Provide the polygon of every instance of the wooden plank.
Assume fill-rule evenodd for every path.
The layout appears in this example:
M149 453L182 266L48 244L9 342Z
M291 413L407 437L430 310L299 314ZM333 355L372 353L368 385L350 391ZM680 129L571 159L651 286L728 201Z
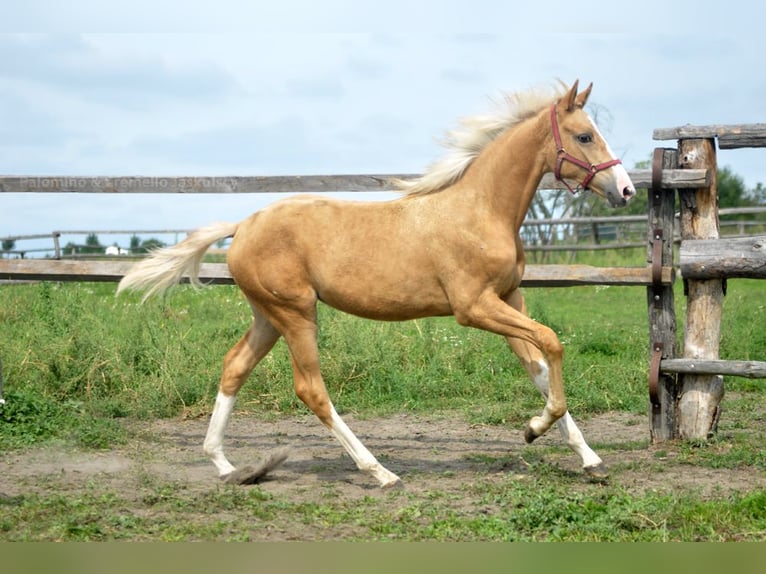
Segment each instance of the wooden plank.
M102 260L77 260L23 259L7 260L0 259L0 280L23 280L68 281L117 282L125 275L135 262L130 260L126 261ZM200 280L205 283L220 284L234 284L225 263L206 263L201 266L200 273Z
M360 174L354 175L261 176L166 177L150 176L101 177L97 176L0 176L0 192L22 193L27 192L41 192L56 193L65 192L88 193L272 193L295 192L318 193L338 191L394 191L396 179L407 179L415 177L411 174L386 174L380 175Z
M0 237L0 241L5 240L23 240L52 238L53 236L80 235L94 234L99 235L139 235L144 236L154 234L189 234L192 229L91 229L89 230L58 230L43 234L10 236ZM621 216L570 217L554 219L525 219L522 226L582 225L605 224L620 224L629 223L644 224L647 216L639 215ZM720 216L766 213L766 207L741 207L719 209ZM747 221L736 220L720 222L722 226L727 225L733 226L738 225L763 225L763 221ZM662 193L673 193L675 190L663 190ZM527 251L532 247L528 246Z
M722 216L734 215L751 214L755 214L766 213L766 206L759 206L755 207L745 207L727 208L723 208L719 209L719 215Z
M569 252L610 250L642 248L646 246L645 242L626 242L622 243L612 242L600 244L577 244L573 243L569 244L537 245L529 245L524 247L525 252Z
M538 252L547 252L566 251L570 252L585 251L610 251L614 249L637 249L641 247L646 247L646 243L635 241L627 243L565 243L550 245L525 245L523 250L529 253Z
M522 282L523 287L565 287L583 285L645 286L652 283L651 271L650 267L599 267L584 265L531 265L527 266ZM662 282L666 284L672 284L674 280L674 270L670 267L663 267L662 272Z
M766 147L766 123L757 123L755 124L725 125L710 125L698 126L688 125L670 128L661 128L653 130L653 140L676 140L698 138L717 138L720 149L732 149L746 147Z
M537 226L560 225L590 225L597 224L646 223L646 215L628 215L626 216L603 216L581 217L569 217L554 219L555 218L545 219L525 219L521 226Z
M116 282L127 273L134 261L95 260L78 260L16 259L12 260L0 259L0 280L30 280ZM606 268L583 265L529 265L526 270L522 285L528 287L565 287L581 285L646 285L651 283L651 269L642 267ZM201 266L200 280L205 283L220 284L229 284L233 283L225 263L208 263ZM662 281L671 284L674 278L672 267L667 267L662 270Z
M290 193L326 193L343 191L362 192L396 191L396 179L412 179L418 174L353 174L346 175L266 176L223 176L209 177L111 176L107 177L93 176L20 176L0 175L0 193L26 193L30 192L53 193ZM663 188L693 188L706 185L709 178L705 169L695 170L664 170L663 175ZM645 188L651 185L651 170L633 170L628 172L637 188ZM546 174L538 189L566 189L552 174Z
M650 399L653 393L652 385L656 382L656 404L649 404L649 415L651 427L650 434L652 442L664 441L678 438L678 418L677 403L680 390L676 376L651 371L656 364L652 360L674 358L678 353L676 335L676 318L673 286L666 284L650 284L646 289L649 331L648 360L649 371ZM663 268L673 265L673 236L675 216L675 194L674 190L650 189L647 204L647 262L650 267L656 254L654 248L657 235L661 234L659 259ZM663 169L677 166L677 150L657 148L654 152L654 159ZM655 382L653 376L657 377Z
M678 145L678 155L683 167L708 169L713 175L710 186L692 190L680 190L681 222L681 240L718 239L719 233L717 205L716 152L714 139L682 139ZM706 280L691 280L686 281L687 301L683 358L718 360L719 354L723 296L722 280L718 279ZM723 378L716 375L689 374L683 376L679 401L680 422L679 427L680 438L691 440L705 440L715 431L719 413L719 405L724 393Z
M710 175L707 169L663 169L661 181L662 189L666 190L685 189L692 189L709 185L710 179ZM629 174L633 182L635 187L639 189L652 187L652 173L650 169L643 170L630 170Z
M0 237L0 241L11 240L13 241L20 240L47 239L52 238L55 232L51 232L53 233L41 234L20 235Z
M680 270L683 278L700 280L730 278L759 278L766 279L766 235L732 238L685 240L681 242L679 254Z
M719 135L718 140L718 145L720 149L763 148L761 147L766 147L766 136L743 134L741 135Z
M706 169L665 169L662 173L662 183L663 189L673 190L673 189L696 188L709 185L710 177ZM652 173L650 169L636 169L627 171L634 185L638 189L643 189L650 188L652 184ZM556 181L553 174L546 174L537 189L567 189L561 183Z
M762 378L766 378L766 362L756 361L748 361L689 359L662 359L660 366L662 371L670 373L676 373L708 375L734 376L753 379Z

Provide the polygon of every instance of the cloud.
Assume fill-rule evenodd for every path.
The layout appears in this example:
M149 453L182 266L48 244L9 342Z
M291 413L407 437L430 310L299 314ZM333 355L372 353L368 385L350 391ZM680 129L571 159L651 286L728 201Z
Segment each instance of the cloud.
M380 80L391 74L391 66L385 63L380 59L373 57L356 54L351 54L346 63L346 71L354 77L358 79L369 80Z
M341 99L345 94L345 90L341 78L336 75L317 75L288 80L286 83L286 93L291 97L311 100L334 99Z
M465 84L478 84L483 82L486 80L486 76L476 68L449 68L444 70L440 74L440 78L448 82L460 85Z
M200 62L183 66L173 65L164 60L161 53L124 56L99 43L99 37L65 35L0 36L0 76L6 81L47 90L53 93L74 95L83 100L113 107L131 109L151 106L163 100L176 99L214 101L240 89L234 78L220 67ZM140 44L142 36L135 36L133 41Z
M130 147L129 153L152 158L155 164L169 166L171 170L185 172L190 169L194 175L223 174L292 174L316 172L326 162L328 151L326 146L312 138L307 123L296 115L260 125L230 125L169 136L153 135L135 140Z
M764 76L757 74L761 52L756 35L705 36L524 33L453 34L441 13L430 15L432 27L411 34L396 26L385 27L385 34L285 34L273 29L269 34L241 33L178 35L0 35L0 147L5 173L107 175L256 175L420 171L444 151L434 142L461 117L486 112L500 92L547 84L556 78L596 82L592 102L604 106L598 112L610 144L629 166L648 157L653 147L665 144L651 140L652 128L697 123L742 123L763 121ZM0 224L20 225L27 231L61 225L61 216L99 219L102 199L70 196L65 197L69 211L40 207L37 218L20 219L6 208L14 198L3 196ZM748 184L762 179L762 150L754 150L758 155L747 167ZM158 209L141 207L124 215L143 224ZM734 162L738 173L748 150L722 154L721 163ZM518 21L530 21L525 7L508 3ZM316 8L328 19L335 13L322 2ZM152 198L179 207L180 197ZM410 22L411 10L396 14L397 21ZM249 21L246 9L236 12L238 21ZM507 14L493 13L492 20L506 22ZM216 197L209 204L217 209L225 199ZM201 207L200 219L213 213ZM56 224L42 223L50 215ZM33 205L39 198L25 197Z
M148 134L189 132L189 123L217 123L216 113L228 113L227 102L242 96L244 92L235 79L220 65L197 59L181 61L175 60L155 44L142 50L143 36L109 37L65 35L0 35L0 75L4 88L0 94L0 146L3 150L5 170L20 173L102 173L110 169L122 169L129 173L140 171L153 159L131 154L130 142Z
M35 105L27 99L15 93L7 91L0 91L0 145L8 151L17 146L25 147L40 145L61 144L69 137L69 131L58 122L56 115L52 110L41 108ZM3 154L4 162L7 162L7 155Z

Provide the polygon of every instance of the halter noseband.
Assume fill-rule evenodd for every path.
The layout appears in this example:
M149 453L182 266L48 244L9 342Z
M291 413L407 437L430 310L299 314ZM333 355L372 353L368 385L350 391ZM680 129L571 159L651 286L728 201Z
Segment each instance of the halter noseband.
M581 189L587 189L589 184L598 172L602 171L611 167L622 163L620 159L614 159L598 164L590 164L571 155L563 148L558 124L556 110L555 102L551 107L551 115L552 131L557 151L557 157L554 174L555 178L566 186L570 192L574 194ZM561 176L561 168L564 161L568 161L582 168L588 172L580 184L574 190Z

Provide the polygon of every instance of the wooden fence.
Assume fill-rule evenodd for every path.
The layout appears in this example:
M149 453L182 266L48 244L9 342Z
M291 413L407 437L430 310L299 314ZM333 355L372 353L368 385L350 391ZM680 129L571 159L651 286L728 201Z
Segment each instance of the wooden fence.
M571 253L610 250L622 250L646 248L646 215L611 215L607 216L581 216L545 219L526 218L522 224L521 233L527 253L567 252ZM103 230L91 229L87 230L56 230L46 233L0 237L3 243L12 242L13 248L0 250L0 256L24 258L29 255L40 254L46 259L110 257L109 248L118 244L99 245L100 252L91 251L95 247L82 242L82 237L93 236L141 237L159 240L172 236L175 242L189 234L192 229L113 229ZM750 219L722 220L720 224L722 234L729 238L741 237L746 238L760 231L766 231L766 218ZM719 209L719 216L766 215L766 206ZM672 239L677 246L681 243L679 214L676 213ZM43 239L50 240L50 245L31 247L21 246L16 243ZM130 255L131 246L122 243L119 255ZM64 238L80 238L80 243L70 241L63 247ZM140 255L144 252L142 246L134 255ZM82 249L67 252L68 247ZM543 233L538 232L536 228L544 228ZM704 249L708 251L715 248L711 246ZM534 262L540 259L533 257L530 261Z
M648 258L655 266L666 265L673 262L672 228L668 220L675 211L676 191L679 199L681 242L678 257L687 302L682 351L677 348L674 290L658 282L647 288L650 331L650 361L649 374L652 432L654 441L677 438L705 440L717 429L723 390L723 375L757 378L766 377L766 361L722 361L719 357L722 305L727 278L742 277L766 278L766 235L743 238L720 238L717 199L716 162L716 137L722 150L743 147L766 147L766 123L747 126L688 126L654 131L654 138L658 140L677 139L677 149L655 149L653 160L654 182L650 191L648 240L649 244ZM707 184L696 188L667 188L658 175L663 169L688 169L706 169L711 176Z
M394 180L412 178L412 174L392 174L388 175L357 175L242 177L58 177L0 176L0 192L19 193L291 193L297 192L324 193L343 191L395 191ZM45 279L59 281L118 281L125 273L130 263L126 261L79 261L48 259L0 259L0 280ZM528 265L522 285L551 287L593 284L610 285L649 285L652 281L652 270L648 267L596 267L581 265ZM708 184L709 176L706 169L667 169L661 175L663 185L679 188L693 188ZM231 279L225 264L204 264L202 268L202 279L211 283L230 283ZM636 187L649 187L652 176L651 170L634 170L629 173ZM540 189L561 189L562 185L547 175L541 183ZM662 280L666 285L673 282L672 263L661 269Z
M640 267L597 267L581 265L528 265L522 285L528 287L552 287L582 285L641 285L647 287L649 326L649 388L653 440L683 437L706 438L717 422L723 374L758 377L766 376L766 363L751 361L720 361L718 357L721 304L725 277L764 277L764 246L766 236L749 238L737 243L720 240L716 192L715 137L723 148L766 147L766 123L749 126L690 126L654 131L654 139L678 139L678 149L656 149L652 169L629 172L636 187L650 189L647 236L647 265ZM244 193L370 191L394 191L394 180L412 177L406 174L248 177L46 177L0 176L0 193ZM0 259L0 280L118 281L132 265L130 261L27 259ZM687 319L683 357L677 357L675 306L673 300L675 195L680 197L680 268L688 287ZM233 283L225 264L202 264L200 279L215 284ZM540 189L561 189L561 185L548 175L541 183Z

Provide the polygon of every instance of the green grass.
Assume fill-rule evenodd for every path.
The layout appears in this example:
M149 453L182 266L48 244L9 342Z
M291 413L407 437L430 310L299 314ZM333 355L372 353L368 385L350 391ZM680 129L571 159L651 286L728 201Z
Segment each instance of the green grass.
M73 437L83 446L104 447L121 436L115 420L124 417L143 419L176 416L194 416L208 412L216 393L223 355L247 329L250 320L247 306L235 287L213 287L198 291L180 286L168 298L140 305L137 296L114 297L114 284L37 284L0 287L1 344L7 404L0 412L0 444L5 449L62 437ZM319 334L323 371L330 393L339 410L365 416L402 411L461 410L478 423L521 423L540 407L539 395L501 337L460 326L451 318L424 319L402 323L373 322L352 317L321 305ZM643 413L646 407L647 332L644 288L636 287L578 287L565 289L528 289L526 294L531 316L556 330L565 347L564 375L569 409L582 415L615 410ZM761 358L766 344L766 296L758 281L731 280L725 304L721 357L743 359ZM258 367L240 395L239 409L272 415L306 412L293 393L289 359L282 341ZM762 389L757 382L733 379L729 389ZM682 333L683 297L679 283L677 296Z
M245 489L220 485L203 492L172 481L138 484L133 492L116 491L100 486L73 494L55 489L0 499L0 540L262 540L265 529L304 525L303 536L320 539L485 541L544 540L588 541L759 540L766 539L766 495L760 490L709 495L686 491L627 492L620 484L583 484L583 479L544 461L564 447L536 447L525 457L535 469L523 479L479 480L464 485L466 498L482 502L467 508L459 494L439 491L417 495L399 491L350 500L333 494L331 485L320 502L301 502L274 496L257 486ZM234 287L213 287L198 291L182 286L165 299L141 305L137 296L114 298L114 284L38 284L0 286L0 339L7 404L0 408L0 452L61 443L87 449L107 449L134 440L123 420L206 415L210 410L216 393L223 355L249 327L248 307ZM400 412L460 411L471 421L520 427L541 408L541 398L503 341L495 335L459 327L451 317L390 324L362 320L320 307L320 342L324 375L338 410L364 417ZM531 316L555 329L565 346L565 383L570 409L581 419L607 410L646 414L648 347L644 288L580 287L568 289L528 289L526 294ZM655 452L651 464L660 479L669 451L681 465L766 472L766 458L750 427L764 424L766 384L728 377L719 434L707 445L684 444ZM722 358L762 360L766 341L766 294L759 281L731 280L725 302L721 352ZM240 395L238 409L269 418L308 412L292 392L289 358L282 342L257 369ZM681 283L675 286L681 335L684 301ZM501 460L486 460L488 467L506 464ZM611 445L591 445L608 453Z
M197 292L182 286L164 301L151 301L141 307L134 297L113 298L113 285L61 284L42 283L0 288L0 323L4 325L2 346L8 404L2 415L7 423L38 411L44 422L37 428L28 424L31 443L73 428L52 422L75 414L102 421L123 417L150 418L197 414L207 411L215 395L223 356L247 328L249 317L246 305L234 287L216 287ZM370 322L320 307L320 343L325 380L339 410L372 415L404 410L463 409L482 421L523 420L540 405L540 397L501 338L488 333L460 327L452 318L427 319L404 323ZM567 349L565 372L571 408L595 412L614 409L641 410L644 405L644 331L640 292L630 289L581 289L529 292L531 315L557 329ZM306 408L294 397L289 361L283 342L259 366L240 396L240 409L276 414L302 412ZM23 425L0 433L5 447L9 431L15 435L9 446L23 443Z
M148 487L137 504L127 493L95 490L74 496L58 494L36 494L0 499L0 538L9 541L57 540L62 541L136 540L182 541L205 540L249 541L261 539L268 529L290 531L293 524L301 524L303 539L479 541L716 541L763 540L766 532L766 492L737 493L709 500L689 492L632 494L619 487L594 484L584 490L576 477L535 471L535 475L522 481L511 477L499 482L479 482L464 485L464 497L477 501L476 506L460 506L460 494L431 493L420 497L401 491L353 500L330 496L320 502L296 502L278 498L257 487L247 488L222 486L206 492L193 492L173 483Z

